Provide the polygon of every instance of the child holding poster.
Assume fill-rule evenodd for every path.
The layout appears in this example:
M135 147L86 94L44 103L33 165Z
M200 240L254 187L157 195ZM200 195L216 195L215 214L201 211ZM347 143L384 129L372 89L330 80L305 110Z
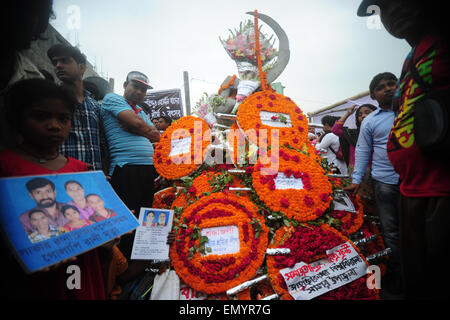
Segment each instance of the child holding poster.
M87 171L88 165L70 157L65 157L58 152L60 145L67 139L71 126L71 119L76 105L76 101L70 92L49 81L40 79L31 79L18 82L11 86L5 97L5 110L7 123L11 126L7 130L15 133L16 139L9 149L0 151L0 177L11 177ZM69 290L66 283L68 275L64 266L66 261L40 272L29 275L25 275L3 238L0 242L1 268L3 276L1 285L4 293L8 294L8 298L73 299L77 300L96 299L105 299L104 283L98 249L91 250L75 258L69 259L71 265L77 265L81 271L81 289Z

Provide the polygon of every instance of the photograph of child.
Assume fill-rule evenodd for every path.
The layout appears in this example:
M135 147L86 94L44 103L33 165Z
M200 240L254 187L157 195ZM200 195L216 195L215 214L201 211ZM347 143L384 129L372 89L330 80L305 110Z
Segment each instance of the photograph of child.
M80 212L77 207L76 207L72 205L66 205L62 207L62 212L65 217L69 222L68 223L64 225L64 230L65 228L68 232L79 229L88 226L93 223L83 218L82 217Z
M89 217L89 220L93 223L99 222L116 216L116 213L111 209L105 208L105 203L103 199L98 195L93 193L86 196L86 199L89 206L90 207L94 210L93 214Z
M49 224L49 219L45 212L41 209L34 209L29 211L28 215L29 217L30 223L35 229L28 237L32 243L36 243L62 234L66 232L64 228L54 226Z

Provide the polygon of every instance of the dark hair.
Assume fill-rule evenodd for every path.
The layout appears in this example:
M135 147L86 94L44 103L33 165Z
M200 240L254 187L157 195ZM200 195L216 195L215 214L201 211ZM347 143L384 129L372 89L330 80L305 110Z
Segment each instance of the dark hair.
M396 76L393 74L389 72L384 72L378 74L374 77L373 78L369 85L370 96L371 95L373 95L376 87L379 83L380 81L385 80L393 80L397 81L398 80Z
M28 212L28 216L30 220L32 216L35 213L40 212L44 214L45 215L47 214L43 211L45 210L39 209L35 208L37 209L33 209Z
M328 125L332 127L337 120L339 120L339 117L332 116L330 115L326 115L321 119L321 123L324 125L328 124Z
M71 209L72 209L78 212L79 214L80 212L77 207L76 207L72 205L64 205L61 209L61 211L65 217L65 214L66 210Z
M84 197L87 199L91 196L96 196L101 199L101 198L98 194L92 193L89 194Z
M163 115L163 116L158 117L155 119L163 119L169 126L172 122L172 118L168 116Z
M378 108L377 107L371 104L363 104L356 109L355 114L355 123L357 128L359 129L361 125L361 124L358 119L358 112L364 107L371 109L373 111L374 111Z
M54 191L55 189L55 184L51 181L45 178L39 177L31 180L26 183L26 187L29 192L32 193L32 191L38 188L41 188L45 186L50 185Z
M71 57L79 64L86 64L86 56L80 52L80 50L76 47L75 47L68 45L58 44L56 44L51 47L47 50L47 55L50 60L54 57L59 55L62 56L66 56Z
M73 180L70 180L66 182L65 181L64 188L67 189L67 185L73 183L77 184L78 185L82 188L84 187L77 181Z
M5 104L5 117L8 124L9 128L17 130L20 126L24 111L29 107L38 103L45 99L54 98L63 101L73 114L77 102L72 92L65 88L57 85L49 80L41 79L28 79L14 83L7 91L4 98Z
M0 12L0 27L2 31L2 41L4 42L6 51L7 49L18 50L29 49L32 41L43 39L41 36L46 30L49 23L49 19L55 17L52 9L53 5L53 0L17 0L11 1L2 2L2 9Z

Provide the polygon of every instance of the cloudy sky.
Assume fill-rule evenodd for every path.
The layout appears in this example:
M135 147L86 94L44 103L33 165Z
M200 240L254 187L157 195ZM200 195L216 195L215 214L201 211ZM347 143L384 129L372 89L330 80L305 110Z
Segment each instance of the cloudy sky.
M115 80L115 92L123 94L122 84L129 70L138 70L147 74L155 90L183 88L183 71L189 72L192 107L204 92L215 93L226 76L237 74L236 64L228 56L219 40L226 37L229 29L238 28L240 21L254 18L244 13L256 10L271 17L279 23L289 38L291 55L289 64L278 79L285 88L284 94L294 100L305 113L310 112L366 91L373 76L380 72L389 71L399 76L402 63L410 49L406 41L392 38L377 20L357 17L356 12L360 0L200 0L131 0L127 1L113 0L54 0L54 11L57 18L50 23L74 45L78 44L91 63L95 64L98 72ZM272 30L261 22L264 33L271 34Z

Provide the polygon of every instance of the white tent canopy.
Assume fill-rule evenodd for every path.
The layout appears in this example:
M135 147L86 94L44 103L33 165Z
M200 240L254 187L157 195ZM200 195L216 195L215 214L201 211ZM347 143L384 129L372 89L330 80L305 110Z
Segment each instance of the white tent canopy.
M344 115L347 111L347 109L355 105L371 104L378 107L378 103L370 97L369 91L365 91L355 96L348 98L329 106L321 108L315 111L307 113L308 118L310 123L321 124L322 117L326 115L330 115L340 117ZM346 121L343 125L349 128L356 128L355 119L355 113L353 113Z

